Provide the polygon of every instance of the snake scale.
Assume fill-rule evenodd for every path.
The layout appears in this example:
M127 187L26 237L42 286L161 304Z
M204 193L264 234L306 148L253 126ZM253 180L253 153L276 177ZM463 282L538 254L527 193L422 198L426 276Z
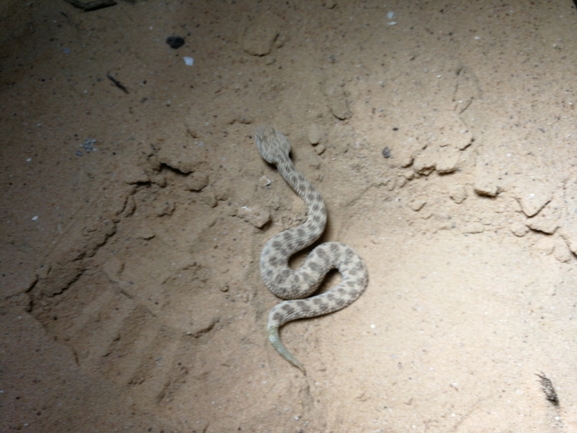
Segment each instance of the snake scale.
M289 267L289 259L293 254L314 243L321 235L325 229L327 218L326 206L321 196L314 186L296 169L290 158L290 144L286 136L270 127L261 126L257 128L255 138L256 144L261 157L270 164L274 164L283 178L305 203L307 208L307 219L302 225L288 229L272 237L265 245L260 256L260 271L265 284L273 294L285 300L274 307L269 314L267 329L269 341L281 356L305 373L304 367L286 348L280 339L279 328L288 322L299 319L315 317L337 311L353 303L366 289L368 282L368 271L360 256L349 247L339 242L325 242L313 249L299 268L294 270ZM309 298L318 288L325 276L332 269L337 269L342 277L341 283L328 291Z

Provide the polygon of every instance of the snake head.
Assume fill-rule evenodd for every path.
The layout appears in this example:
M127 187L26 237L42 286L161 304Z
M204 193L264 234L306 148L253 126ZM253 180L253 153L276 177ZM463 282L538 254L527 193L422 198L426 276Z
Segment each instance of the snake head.
M275 130L274 128L266 126L259 126L256 131L255 138L257 148L262 158L269 163L277 165L282 161L288 159L291 147L289 142L285 135Z

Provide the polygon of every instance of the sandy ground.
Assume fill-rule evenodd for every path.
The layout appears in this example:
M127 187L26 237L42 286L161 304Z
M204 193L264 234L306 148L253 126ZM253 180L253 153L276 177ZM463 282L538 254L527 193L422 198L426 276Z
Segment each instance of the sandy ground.
M577 12L572 1L285 1L121 1L115 6L85 13L63 1L50 2L5 0L0 5L1 190L0 431L69 432L577 432L577 176L576 117ZM282 340L307 368L306 377L276 354L265 339L267 313L278 301L261 282L257 257L270 236L305 220L304 205L257 153L252 135L259 124L273 125L291 139L295 164L320 190L329 208L329 226L323 240L338 240L354 248L364 259L371 275L368 289L356 303L333 315L287 324ZM184 37L185 45L174 50L165 41L170 36ZM332 274L327 287L339 280Z

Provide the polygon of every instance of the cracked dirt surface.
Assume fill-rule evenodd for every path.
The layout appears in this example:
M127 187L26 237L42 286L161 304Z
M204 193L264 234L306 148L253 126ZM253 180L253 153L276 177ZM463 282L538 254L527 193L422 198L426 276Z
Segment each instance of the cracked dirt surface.
M1 101L0 292L0 431L81 432L323 432L488 431L577 432L576 354L577 178L575 65L577 61L576 10L573 2L425 2L119 1L117 5L85 13L65 2L10 2L0 5ZM281 359L266 341L267 312L278 302L261 281L257 265L261 248L274 234L305 221L304 205L256 152L253 135L258 124L270 124L288 136L296 166L319 189L327 204L330 224L322 240L341 240L362 256L369 270L369 288L357 302L333 315L288 324L282 331L284 343L307 368L307 377ZM538 375L549 379L559 403L549 400ZM168 36L183 36L186 45L174 50L165 43ZM325 287L335 284L339 275L331 275Z

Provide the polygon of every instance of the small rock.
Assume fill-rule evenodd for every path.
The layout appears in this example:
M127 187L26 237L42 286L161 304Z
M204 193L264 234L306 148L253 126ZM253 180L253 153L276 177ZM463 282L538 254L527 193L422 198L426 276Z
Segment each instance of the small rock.
M201 201L207 205L212 208L216 207L218 203L216 196L213 191L206 191L202 193L201 197Z
M467 192L465 187L461 185L454 185L450 188L449 192L449 196L455 203L459 204L463 202L467 197Z
M270 179L263 175L259 180L258 182L260 187L263 188L269 188L272 183L272 181Z
M396 148L393 166L397 166L401 168L406 168L412 165L414 161L414 153L408 148L399 147L401 148Z
M349 109L349 104L342 85L334 83L329 83L325 82L323 86L323 92L326 96L327 104L333 115L340 120L344 120L349 118L353 115Z
M406 137L401 134L394 136L394 139L388 139L383 143L384 147L390 148L391 153L391 157L387 159L387 162L391 168L406 168L412 165L417 154L422 151L423 146L414 139L414 137Z
M428 175L435 170L436 165L437 161L438 155L437 149L433 146L429 146L419 153L414 157L413 168L416 173L424 175Z
M415 172L411 170L408 170L401 173L400 174L400 175L408 180L411 180L415 178Z
M426 204L426 200L421 198L415 198L409 203L409 207L414 211L417 212L421 210L425 205Z
M265 12L254 19L250 26L246 29L243 40L243 48L248 54L256 56L265 56L271 52L275 41L279 35L279 22L278 17L271 13Z
M308 132L308 139L310 143L314 146L321 142L322 135L322 131L319 125L315 123L313 123L309 125Z
M554 257L560 262L564 263L568 263L572 258L572 254L566 243L561 239L556 239L554 246Z
M169 36L166 40L166 42L170 47L174 49L178 49L179 48L185 44L185 42L184 38L177 36Z
M194 166L195 156L190 148L190 147L185 150L178 146L172 146L165 144L160 144L160 148L158 151L158 161L163 164L183 174L188 174L194 171Z
M321 155L326 149L324 145L322 144L320 144L316 146L315 145L314 149L317 154L317 155Z
M490 197L494 197L498 195L500 191L500 188L495 179L489 178L481 178L476 181L474 185L474 190L478 195L483 196Z
M206 312L203 311L204 314L193 314L194 319L190 325L190 330L186 332L187 335L191 335L197 338L204 334L210 332L214 328L215 324L220 321L220 317L214 313ZM207 431L205 430L197 430L200 431Z
M49 267L46 277L43 277L38 280L36 287L44 296L52 297L61 293L69 287L72 283L78 279L85 269L83 262L80 260L68 261L58 261Z
M438 157L436 165L436 169L439 174L448 174L453 172L456 170L460 155L459 150L452 146L447 146L439 148Z
M270 213L262 209L258 208L251 208L244 206L237 209L236 215L245 221L257 228L261 228L268 223L271 219Z
M473 185L475 193L481 196L494 197L498 195L501 191L500 181L495 168L493 168L490 161L484 161L482 159L478 160L474 175L474 181Z
M197 192L202 190L208 185L209 181L208 175L201 173L196 172L188 176L185 182L185 186L187 190Z
M526 235L529 231L529 229L526 225L519 222L514 222L510 227L511 232L516 236L518 237L522 237Z
M174 201L170 200L157 200L155 203L155 211L158 217L159 216L172 215L175 209L175 205Z
M141 226L137 231L135 235L136 238L147 240L154 238L155 234L153 230L150 227L146 226Z

